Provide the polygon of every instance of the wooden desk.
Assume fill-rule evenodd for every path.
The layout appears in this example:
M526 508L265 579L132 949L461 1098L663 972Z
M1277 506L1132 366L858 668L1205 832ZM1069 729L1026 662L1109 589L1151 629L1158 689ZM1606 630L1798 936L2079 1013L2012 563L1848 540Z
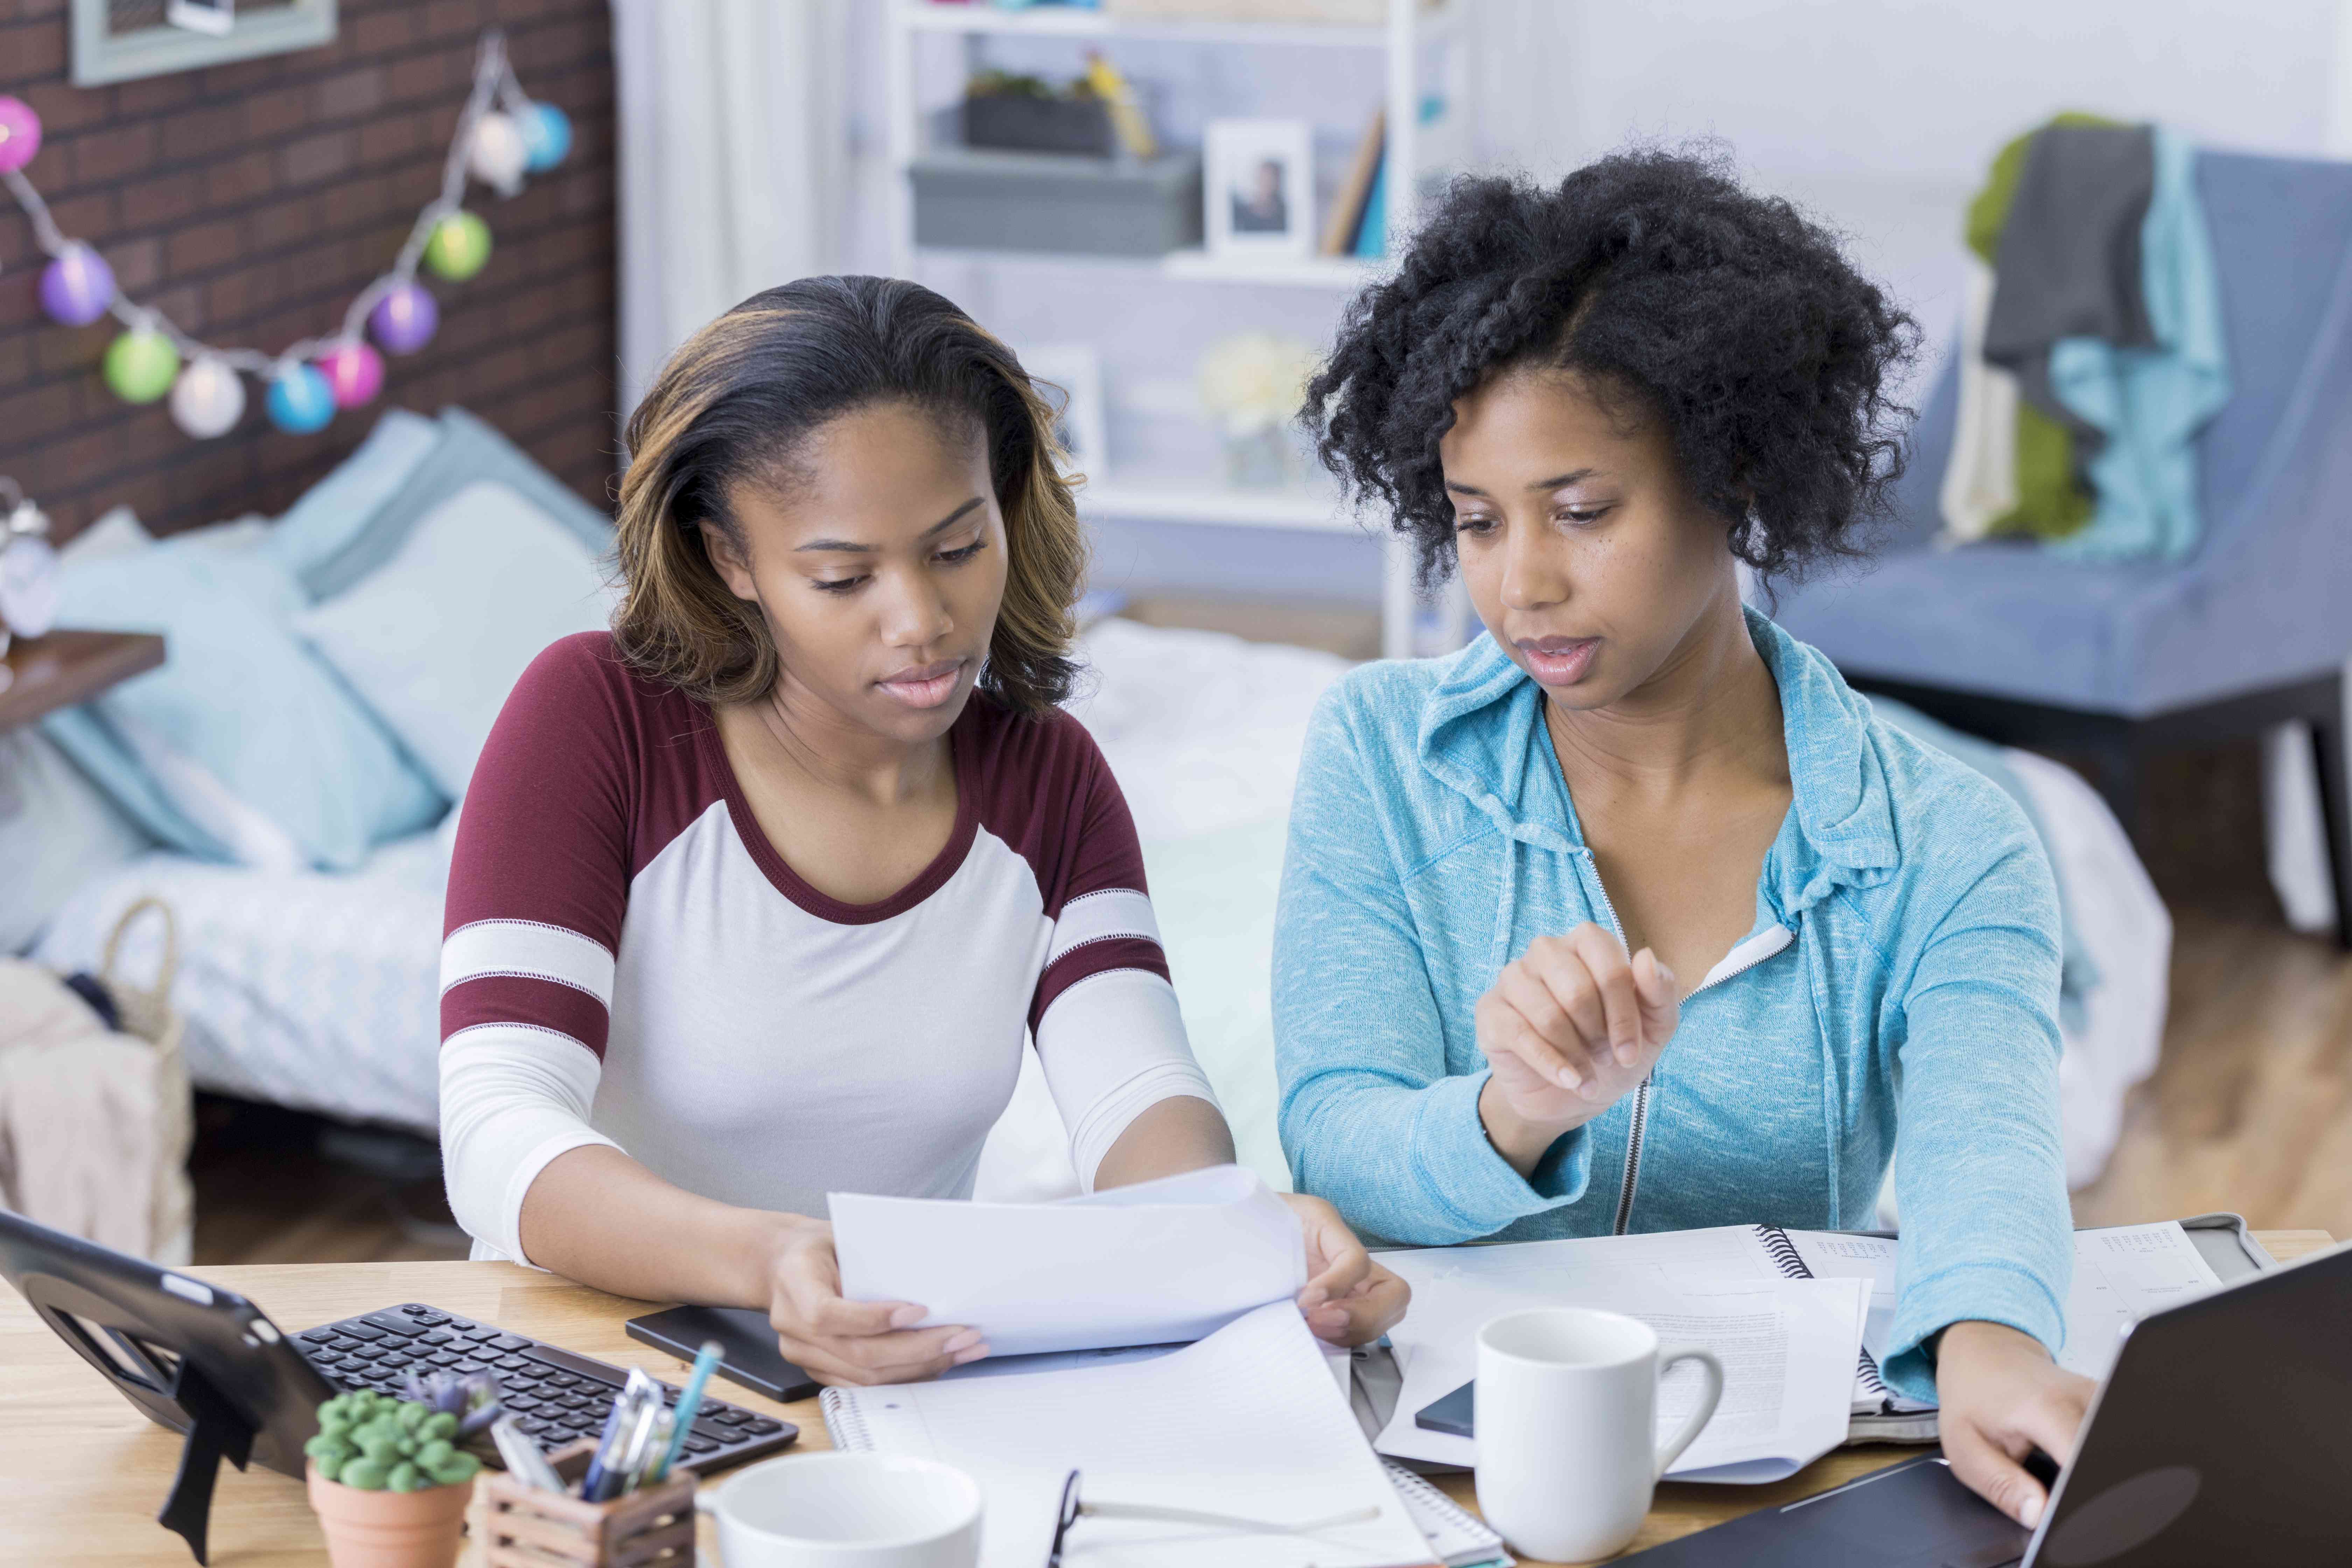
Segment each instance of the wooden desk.
M181 1442L121 1400L11 1291L0 1288L0 1562L179 1567L191 1562L183 1542L152 1522L175 1469ZM675 1381L684 1364L625 1336L623 1321L648 1309L508 1263L426 1263L247 1266L191 1271L250 1297L289 1331L402 1301L423 1301ZM322 1541L299 1483L258 1468L240 1474L224 1467L212 1513L212 1560L220 1568L325 1563ZM1877 1446L1835 1450L1788 1481L1767 1487L1664 1486L1634 1547L1653 1545L1760 1507L1795 1500L1916 1453L1916 1449ZM781 1406L729 1384L726 1398L799 1423L801 1451L829 1446L815 1399ZM2325 1231L2261 1232L2263 1243L2282 1261L2331 1244ZM1442 1481L1457 1501L1475 1507L1466 1473ZM707 1518L702 1539L705 1562L718 1561Z

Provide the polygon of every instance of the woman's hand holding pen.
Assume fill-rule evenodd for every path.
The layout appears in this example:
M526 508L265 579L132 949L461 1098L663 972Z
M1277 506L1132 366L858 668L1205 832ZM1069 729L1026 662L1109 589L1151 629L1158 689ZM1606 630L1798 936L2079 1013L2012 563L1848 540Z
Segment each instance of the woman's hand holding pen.
M1613 933L1589 921L1563 937L1539 937L1522 957L1508 964L1475 1010L1476 1038L1493 1070L1479 1098L1480 1116L1491 1145L1525 1177L1560 1136L1601 1113L1645 1079L1678 1024L1679 1002L1675 977L1647 947L1629 960Z
M988 1354L979 1331L953 1325L915 1329L928 1310L916 1303L851 1301L843 1297L831 1226L827 1222L778 1215L792 1222L781 1229L771 1249L769 1314L783 1355L821 1384L866 1385L923 1380Z

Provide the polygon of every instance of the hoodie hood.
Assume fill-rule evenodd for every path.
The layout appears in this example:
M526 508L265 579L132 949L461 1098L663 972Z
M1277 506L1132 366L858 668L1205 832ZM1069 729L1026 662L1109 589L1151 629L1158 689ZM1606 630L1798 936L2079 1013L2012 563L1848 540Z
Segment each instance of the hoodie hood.
M1751 608L1744 610L1751 637L1779 690L1793 797L1790 816L1767 858L1767 888L1782 917L1793 917L1840 886L1865 886L1885 879L1899 860L1890 793L1872 735L1869 700L1849 688L1829 660ZM1454 658L1424 702L1415 741L1420 763L1435 779L1462 795L1511 839L1556 852L1579 853L1587 847L1542 720L1543 689L1484 633Z

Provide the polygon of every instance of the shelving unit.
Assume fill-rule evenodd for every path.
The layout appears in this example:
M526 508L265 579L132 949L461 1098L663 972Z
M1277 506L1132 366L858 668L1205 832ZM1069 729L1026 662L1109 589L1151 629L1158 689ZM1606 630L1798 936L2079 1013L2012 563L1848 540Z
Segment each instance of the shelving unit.
M1042 262L1112 269L1153 271L1178 280L1304 287L1349 292L1381 275L1382 263L1357 258L1254 256L1215 256L1199 248L1179 249L1156 258L1030 251L994 251L925 245L913 251L919 256L965 261L1014 264Z
M1111 479L1079 489L1080 510L1124 519L1352 533L1362 531L1361 525L1349 516L1330 493L1303 488L1255 489L1209 486L1187 487L1171 484L1135 485Z
M985 0L938 5L931 0L890 0L885 34L888 153L897 177L889 225L895 271L911 278L923 256L1012 264L1024 260L1148 269L1176 284L1292 287L1328 294L1325 321L1302 331L1311 338L1327 333L1344 298L1380 275L1385 264L1351 258L1221 257L1192 249L1144 259L1055 254L941 251L916 247L909 168L921 144L921 107L915 100L915 48L922 36L960 37L971 59L987 37L1164 40L1228 47L1316 47L1375 52L1382 56L1387 135L1382 173L1390 235L1409 233L1424 164L1430 139L1421 121L1423 47L1459 28L1468 0L1425 8L1420 0L1389 0L1388 22L1379 26L1257 22L1245 19L1144 18L1071 8L999 9ZM1352 533L1382 551L1382 651L1389 658L1412 654L1418 607L1409 547L1386 531L1366 532L1327 491L1251 490L1191 484L1143 482L1123 476L1079 491L1081 512L1100 518ZM1462 626L1460 605L1449 602L1441 614L1449 634ZM1461 93L1448 95L1458 116Z

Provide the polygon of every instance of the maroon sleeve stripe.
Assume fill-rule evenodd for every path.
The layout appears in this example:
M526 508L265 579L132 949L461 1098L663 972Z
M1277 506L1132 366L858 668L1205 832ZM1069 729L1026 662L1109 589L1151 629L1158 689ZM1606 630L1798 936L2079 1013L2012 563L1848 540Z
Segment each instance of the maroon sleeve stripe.
M1033 1033L1052 1004L1073 984L1097 974L1117 970L1142 970L1170 980L1170 973L1162 950L1157 942L1133 937L1112 937L1087 942L1071 950L1046 968L1036 985L1028 1021Z
M443 994L441 1005L441 1034L444 1041L464 1028L488 1024L518 1024L548 1028L582 1042L601 1059L606 1044L609 1018L607 1009L595 996L569 984L530 977L498 974L462 980Z

